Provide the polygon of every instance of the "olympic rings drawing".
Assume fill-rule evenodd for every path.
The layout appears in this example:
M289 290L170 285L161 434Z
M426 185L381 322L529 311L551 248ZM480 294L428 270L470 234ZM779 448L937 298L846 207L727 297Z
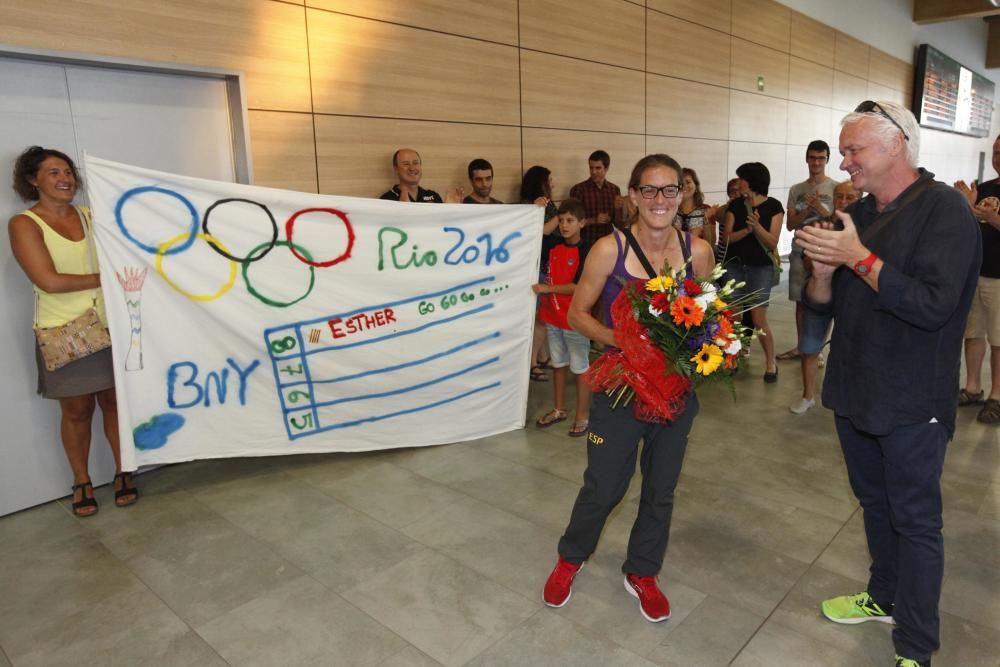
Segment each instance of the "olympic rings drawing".
M270 306L284 308L299 302L306 298L312 292L315 282L315 267L309 266L310 276L310 281L307 290L299 297L293 300L285 302L278 301L265 296L258 291L251 285L248 273L250 267L251 261L244 261L242 265L242 273L246 288L248 292L263 303ZM274 245L290 247L290 249L295 249L304 254L311 261L311 256L306 249L300 246L292 246L291 241L276 241ZM270 244L264 243L253 249L247 257L251 256L258 250Z
M137 195L148 192L155 192L176 198L183 203L191 215L192 221L188 236L184 243L166 252L170 254L178 254L186 250L194 243L199 223L198 214L193 204L185 197L173 191L156 186L144 186L130 189L119 198L115 208L115 221L125 237L134 243L141 249L151 254L160 254L160 249L155 246L142 243L132 235L125 225L122 216L122 210L126 202L131 198Z
M249 253L245 258L234 257L220 246L210 241L211 248L228 259L241 263L247 263L260 260L275 247L278 236L278 226L273 216L268 208L262 204L247 199L235 198L217 200L206 211L202 223L202 230L206 235L210 235L208 224L209 218L212 212L219 205L234 202L243 202L259 207L265 212L271 224L272 230L271 242L262 244ZM267 246L265 250L258 255L253 255L256 250Z
M279 226L268 206L252 200L239 198L219 199L209 206L201 220L195 205L186 196L161 186L143 186L130 189L120 196L115 206L115 221L123 236L140 249L156 256L156 270L173 289L196 301L208 301L218 299L235 285L238 264L241 268L246 291L267 306L283 308L295 304L309 296L315 286L315 268L326 268L343 262L350 258L355 242L355 233L347 214L333 208L306 208L295 212L283 224L286 240L278 240ZM124 205L131 200L150 193L169 196L182 203L191 219L190 227L183 233L157 245L141 242L125 225ZM228 278L217 291L198 295L185 290L167 276L163 266L163 257L179 254L190 248L197 240L203 240L215 252L227 260L230 266ZM266 214L271 226L270 239L256 246L243 257L232 255L227 246L209 231L209 219L218 206L236 202L257 206ZM249 265L263 258L277 246L286 247L297 260L309 267L310 275L309 284L304 294L287 302L267 296L251 284L249 276ZM343 225L346 235L346 244L343 252L331 259L317 261L307 249L292 241L295 224L299 217L309 213L324 213L332 215Z
M217 292L205 295L192 294L181 288L168 277L163 269L163 257L169 253L169 248L181 240L185 238L186 234L182 234L161 244L160 249L156 256L156 267L157 271L169 285L182 294L195 301L208 301L217 299L230 290L235 283L237 272L237 262L230 260L230 274L226 282ZM209 243L221 245L218 240L207 234L197 233L196 237Z
M353 228L345 214L338 210L330 208L311 208L301 210L292 215L286 223L286 236L290 244L290 250L297 258L312 266L323 268L332 266L350 257L355 239ZM314 262L301 256L297 251L296 246L292 243L294 224L300 215L312 212L323 212L330 213L340 218L344 224L348 237L347 246L344 252L339 256L327 261L319 262Z

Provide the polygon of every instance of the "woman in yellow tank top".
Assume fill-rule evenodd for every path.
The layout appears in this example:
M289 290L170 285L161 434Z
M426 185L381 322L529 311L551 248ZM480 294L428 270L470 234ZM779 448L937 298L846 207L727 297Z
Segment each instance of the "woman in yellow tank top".
M15 162L13 188L25 202L36 201L35 205L12 218L9 223L9 235L14 256L32 283L36 296L35 326L48 327L63 325L81 315L95 303L101 320L105 319L95 252L90 237L89 210L72 205L80 181L72 158L59 151L33 146L24 151ZM106 349L73 362L55 371L47 370L36 347L40 394L59 401L61 412L61 437L74 478L72 509L77 516L91 516L98 510L88 468L92 420L97 404L102 410L104 431L112 450L116 466L114 485L116 506L127 506L139 498L129 473L122 473L111 349Z

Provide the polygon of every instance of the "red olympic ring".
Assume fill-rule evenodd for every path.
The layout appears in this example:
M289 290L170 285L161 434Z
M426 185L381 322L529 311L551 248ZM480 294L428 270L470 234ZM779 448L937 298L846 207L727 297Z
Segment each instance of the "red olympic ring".
M293 255L302 262L311 266L322 268L333 266L349 258L355 241L355 234L352 225L344 212L331 208L309 208L300 210L291 216L287 221L285 225L286 236L289 248ZM335 215L343 222L347 233L348 241L345 251L340 255L330 260L322 261L314 261L303 256L296 248L293 242L293 229L296 221L300 215L313 212L323 212Z

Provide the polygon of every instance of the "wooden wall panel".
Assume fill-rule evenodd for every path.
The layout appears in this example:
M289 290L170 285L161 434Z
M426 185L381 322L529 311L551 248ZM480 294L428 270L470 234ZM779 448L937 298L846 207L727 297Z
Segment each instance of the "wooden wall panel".
M732 21L732 8L733 0L646 0L646 6L650 9L654 10L727 33L731 33Z
M644 76L642 72L529 51L521 51L521 68L523 122L525 126L644 133ZM606 95L596 94L602 91L608 91Z
M43 49L227 69L246 73L248 107L275 110L310 111L310 101L304 8L268 0L205 0L198 2L139 0L123 3L118 0L80 0L70 3L47 0L13 0L4 2L0 24L0 43Z
M839 110L835 110L831 112L831 137L833 141L830 143L832 153L831 160L831 164L835 164L839 165L840 160L843 159L839 155L839 140L841 129L841 121L848 114ZM841 178L846 176L842 174L841 176L835 176L835 178Z
M472 158L484 157L494 166L494 196L506 202L514 201L520 186L521 171L520 167L519 128L513 127L354 117L316 115L316 126L320 192L324 193L370 197L376 197L397 182L391 163L392 154L400 147L411 147L420 153L423 164L422 186L444 193L449 187L462 186L468 191L467 165Z
M730 139L734 141L743 141L785 143L787 130L787 115L788 101L757 94L733 91L731 99L730 124Z
M729 137L730 90L725 88L651 74L646 74L647 103L646 107L647 119L646 130L648 134L725 139Z
M811 138L837 139L840 118L864 99L887 99L911 105L913 66L771 0L544 0L471 3L454 0L223 0L83 0L58 4L52 0L1 0L0 44L241 71L246 75L251 147L258 183L299 190L337 193L375 196L395 181L389 160L393 150L407 144L422 151L427 171L426 185L440 191L466 182L465 167L471 157L484 156L497 166L497 196L514 199L523 168L537 161L553 169L560 194L587 176L586 155L599 146L612 153L611 179L624 184L633 162L648 151L664 150L700 171L705 192L721 192L736 163L758 159L771 167L775 192L802 178L801 149ZM757 94L757 75L764 75L765 93Z
M765 82L763 94L787 99L789 91L789 54L734 37L732 43L730 88L751 92L758 92L757 82L759 76L764 76Z
M867 80L836 70L834 70L834 93L832 107L839 110L852 111L863 101L868 99Z
M537 164L551 169L554 186L553 197L559 201L567 197L573 185L589 178L588 157L594 150L601 149L608 152L611 159L608 175L608 180L618 185L624 194L633 165L646 154L645 138L641 136L606 133L525 128L523 135L524 144L523 163L525 169Z
M832 105L834 85L834 69L792 56L790 60L789 89L789 99L827 107Z
M827 107L823 107L788 101L788 115L787 144L806 145L811 141L817 139L829 140L829 131L831 124L831 110Z
M317 10L307 10L310 28L309 44L315 109L320 113L329 113L509 124L519 123L517 84L518 78L517 50L511 47Z
M645 12L642 7L620 0L590 0L584 3L573 0L533 0L520 3L521 47L630 68L643 69L645 62Z
M834 67L835 53L836 31L830 27L796 11L791 11L791 20L790 50L793 55L830 68Z
M870 81L867 82L867 99L876 100L884 100L894 102L902 105L909 109L912 105L912 97L899 90Z
M904 92L912 92L913 82L913 69L912 65L875 48L871 48L870 52L869 81Z
M317 173L312 114L262 111L249 111L249 125L255 184L265 186L307 192L317 192Z
M806 150L806 145L795 145L790 143L785 146L785 180L788 188L808 178L808 167L805 160ZM787 204L787 195L781 199L783 205ZM824 139L826 137L815 137ZM827 172L831 172L828 167Z
M647 148L649 153L666 153L675 159L684 167L693 168L698 174L703 192L724 192L726 182L732 177L728 168L728 142L724 141L681 138L676 137L648 137Z
M487 2L456 2L452 0L408 0L401 2L394 0L305 0L307 6L373 19L513 45L517 45L517 0L491 0Z
M712 29L655 12L647 12L647 70L654 73L723 86L728 86L730 81L730 40L729 36Z
M737 37L787 53L790 51L791 9L773 0L734 0L732 10L732 35Z
M869 70L870 52L870 46L844 33L837 31L835 41L835 57L834 68L852 75L867 79Z

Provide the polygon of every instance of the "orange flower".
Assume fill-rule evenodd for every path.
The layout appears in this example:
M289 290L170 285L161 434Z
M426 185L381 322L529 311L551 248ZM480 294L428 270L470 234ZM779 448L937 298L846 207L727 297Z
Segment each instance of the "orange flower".
M735 368L739 360L739 355L737 354L735 355L726 355L724 358L724 365L726 369L731 369Z
M682 325L688 328L699 325L703 322L704 312L691 297L683 296L678 296L672 305L670 311L675 324Z
M731 321L727 318L721 317L718 319L719 329L716 335L720 338L727 338L730 334L735 333Z

